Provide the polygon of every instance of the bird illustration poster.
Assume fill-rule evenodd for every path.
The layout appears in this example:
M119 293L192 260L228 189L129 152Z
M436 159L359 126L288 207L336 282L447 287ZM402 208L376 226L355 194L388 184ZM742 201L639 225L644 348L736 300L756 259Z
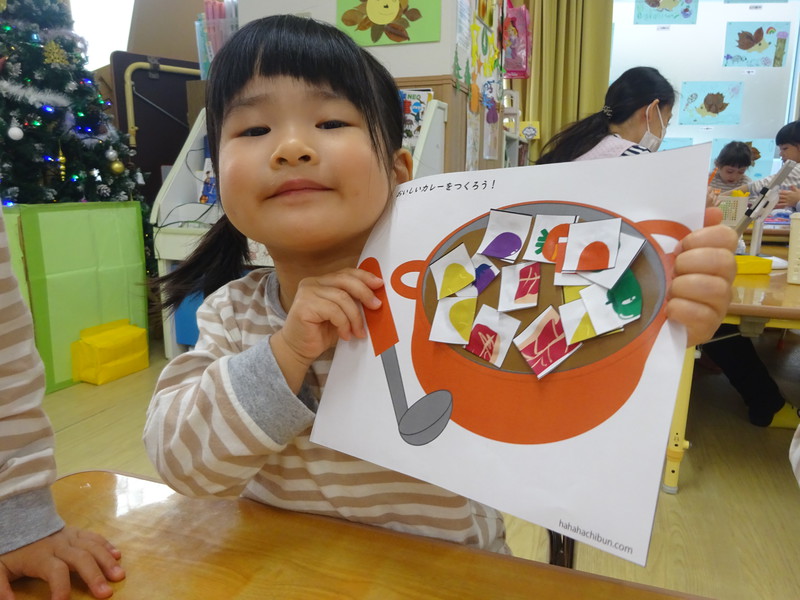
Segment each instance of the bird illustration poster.
M698 7L702 0L635 0L634 24L659 24L663 25L682 24L696 24Z
M441 0L337 0L336 22L339 28L348 34L361 46L391 45L401 43L438 42L441 35Z
M682 83L680 94L677 103L680 107L679 114L679 125L735 125L741 122L743 85L742 81L691 81Z
M365 245L358 266L382 277L381 309L366 311L367 339L339 340L312 431L311 441L447 489L641 565L646 562L674 406L686 350L685 328L665 318L673 248L686 233L703 225L710 143L634 157L435 175L402 184ZM619 234L603 233L604 245L618 245L613 267L623 271L587 280L590 270L567 273L580 282L574 287L554 283L575 223L602 222L617 218ZM474 281L441 299L434 269L463 281L473 280L466 254L474 267ZM525 260L529 244L539 245L549 262ZM648 202L641 202L641 189L648 189ZM507 301L512 305L502 312L498 304ZM477 287L486 273L488 285Z
M790 27L790 22L728 22L726 30L725 44L723 54L723 67L783 67L786 56Z

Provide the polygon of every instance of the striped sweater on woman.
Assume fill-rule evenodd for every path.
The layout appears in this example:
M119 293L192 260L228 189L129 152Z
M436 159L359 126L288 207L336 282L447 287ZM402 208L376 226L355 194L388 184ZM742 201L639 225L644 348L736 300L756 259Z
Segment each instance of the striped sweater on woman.
M309 439L317 405L330 367L333 350L315 361L299 394L292 394L270 350L269 337L283 326L287 315L280 305L277 276L263 268L229 284L208 297L196 314L200 335L196 347L170 361L160 377L148 413L144 436L148 453L165 482L181 493L194 496L223 496L240 495L280 508L325 515L441 539L500 552L508 552L501 513L435 486L312 443Z
M34 345L32 320L31 315L21 296L18 283L11 269L8 239L2 214L0 209L0 555L43 538L63 528L64 524L56 512L49 487L56 475L53 444L53 433L49 422L42 408L44 389L44 367Z

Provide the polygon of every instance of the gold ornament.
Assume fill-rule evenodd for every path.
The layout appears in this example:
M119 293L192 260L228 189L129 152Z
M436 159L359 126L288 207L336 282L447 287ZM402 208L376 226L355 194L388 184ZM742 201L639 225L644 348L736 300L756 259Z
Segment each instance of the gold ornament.
M68 65L69 63L66 51L53 40L52 40L44 46L44 62L47 64L57 64Z
M7 7L7 0L0 0L0 12L5 11Z
M58 158L60 174L61 182L65 181L66 177L66 159L60 147L59 148L59 153Z
M110 169L115 175L120 175L124 172L125 168L124 164L118 160L111 162Z

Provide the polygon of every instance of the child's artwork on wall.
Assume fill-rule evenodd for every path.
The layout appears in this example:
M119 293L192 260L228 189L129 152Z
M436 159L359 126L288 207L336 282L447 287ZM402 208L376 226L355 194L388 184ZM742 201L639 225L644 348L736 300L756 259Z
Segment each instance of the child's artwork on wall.
M336 23L341 30L347 33L361 46L389 45L399 43L439 42L441 31L441 0L337 0L337 12Z
M470 170L476 159L470 152L476 143L475 138L480 136L479 131L475 129L475 119L470 117L469 113L482 115L483 141L481 150L484 160L498 159L500 142L500 125L499 112L503 86L500 74L500 37L499 28L492 16L496 13L494 8L497 0L485 0L485 19L481 18L481 7L476 11L471 28L471 50L469 66L469 97L467 121L467 169Z
M695 81L682 83L679 99L680 108L679 117L679 123L691 125L697 124L706 125L732 125L740 123L741 115L743 82L739 81L718 81L712 82Z
M685 329L665 319L671 252L680 238L703 223L710 143L669 152L641 155L633 172L625 160L607 159L540 166L535 169L501 169L437 175L399 185L391 209L378 222L364 249L359 265L385 280L381 309L366 312L370 340L339 341L314 425L312 441L435 484L639 564L645 564L677 389L686 351ZM579 288L557 286L554 279L574 226L611 220L619 222L619 238L603 234L604 244L618 247L612 270L622 269L607 280L591 282L578 271ZM474 284L440 300L432 266L458 248L472 257L472 263L515 268L516 276L495 276L479 292ZM513 230L515 238L498 257L478 253L492 241ZM521 299L529 306L503 313L497 308L509 288L511 303ZM530 245L540 245L549 262L524 261ZM496 224L495 215L521 217L528 230L518 231L516 222ZM648 202L641 202L640 189L649 189ZM592 194L587 198L585 181L592 181Z
M712 141L711 160L709 167L709 173L715 168L714 161L724 146L733 141L740 141L750 145L753 154L754 164L744 173L753 180L757 180L768 176L772 173L775 150L775 142L774 138L754 138L746 139L716 138Z
M729 67L778 67L783 66L786 53L786 46L789 34L790 22L729 22L727 26L723 59L723 66Z
M699 0L635 0L634 24L696 24Z

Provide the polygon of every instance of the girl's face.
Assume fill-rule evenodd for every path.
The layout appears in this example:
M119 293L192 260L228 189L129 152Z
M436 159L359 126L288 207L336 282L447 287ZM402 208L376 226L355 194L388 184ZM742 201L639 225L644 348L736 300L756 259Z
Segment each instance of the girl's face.
M721 180L727 184L734 184L739 182L743 177L748 167L723 166L718 169L718 174Z
M373 147L367 125L358 109L348 100L329 89L286 76L269 77L255 76L228 107L223 119L219 149L219 185L224 208L232 224L249 238L264 244L276 260L301 256L358 256L373 226L383 211L395 185L410 178L408 153L400 150L395 154L392 173L388 176Z
M779 147L780 156L783 161L792 160L796 162L800 162L800 145L796 144L780 144Z

